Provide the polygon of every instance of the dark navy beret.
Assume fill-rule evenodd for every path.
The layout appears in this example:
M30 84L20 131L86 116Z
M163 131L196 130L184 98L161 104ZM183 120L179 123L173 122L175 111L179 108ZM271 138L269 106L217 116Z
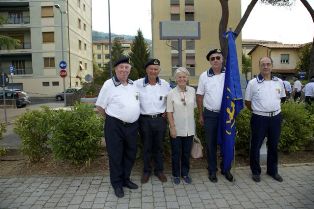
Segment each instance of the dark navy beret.
M115 67L120 64L123 63L132 64L130 62L130 58L125 56L120 57L114 64L114 68Z
M157 59L152 59L148 60L148 61L144 66L145 70L149 65L156 65L160 66L160 61Z
M210 56L215 53L223 54L221 53L223 52L219 49L213 49L211 50L210 50L206 56L206 59L209 61Z

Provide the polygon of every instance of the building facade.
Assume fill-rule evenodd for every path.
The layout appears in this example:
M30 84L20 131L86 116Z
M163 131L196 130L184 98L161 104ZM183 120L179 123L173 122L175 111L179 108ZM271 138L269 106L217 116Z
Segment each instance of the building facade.
M215 48L220 48L218 31L221 17L221 6L219 1L195 0L151 0L152 16L152 56L161 60L161 66L162 70L160 76L167 80L174 79L173 74L179 63L178 42L177 40L161 40L160 33L160 21L196 21L200 23L200 40L182 40L182 65L188 68L191 74L190 83L193 85L197 84L199 75L210 67L209 63L205 57L209 50ZM241 4L240 0L233 1L229 1L229 23L228 28L235 29L241 17ZM241 34L236 41L238 57L241 61L242 48L241 47Z
M11 86L25 90L35 97L53 96L58 92L63 91L63 80L59 75L59 64L63 59L67 64L67 76L65 79L65 87L80 87L86 74L93 74L92 57L92 0L82 0L46 1L34 0L30 1L22 0L16 1L0 0L0 15L6 18L6 22L0 26L0 34L15 38L19 40L21 44L13 49L0 48L0 70L8 74L10 65L14 66L14 75L11 76L13 80Z
M293 75L298 72L297 71L297 62L299 61L299 57L298 53L300 49L303 45L301 44L283 44L280 43L276 44L258 44L247 54L251 56L252 62L252 74L253 76L258 74L259 72L259 61L261 57L268 56L272 58L273 62L273 68L272 72L278 74Z
M104 68L106 63L107 63L110 61L109 48L109 40L102 40L100 41L93 41L93 59L96 64L101 68ZM131 51L131 47L132 41L128 40L124 40L122 37L120 40L124 55L129 55L129 54Z

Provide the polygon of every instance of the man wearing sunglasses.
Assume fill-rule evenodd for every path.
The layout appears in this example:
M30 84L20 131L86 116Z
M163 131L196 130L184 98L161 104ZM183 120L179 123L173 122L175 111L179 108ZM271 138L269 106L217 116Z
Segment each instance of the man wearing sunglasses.
M222 53L220 49L213 49L208 52L206 58L209 62L211 66L208 70L204 72L200 75L198 87L196 94L197 94L197 104L199 112L199 121L201 125L204 125L205 133L205 138L207 146L207 156L209 180L215 184L218 180L216 175L217 169L217 135L218 131L219 116L223 93L224 84L225 76L225 69L223 65L223 57ZM228 181L233 182L233 177L230 171L222 172Z

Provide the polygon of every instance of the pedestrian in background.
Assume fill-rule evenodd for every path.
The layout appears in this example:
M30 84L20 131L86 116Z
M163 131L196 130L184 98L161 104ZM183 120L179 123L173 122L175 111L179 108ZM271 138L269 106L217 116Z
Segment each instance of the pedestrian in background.
M187 85L189 78L189 72L185 67L181 67L176 70L175 75L177 86L168 93L167 100L167 113L169 124L170 131L170 135L172 167L172 179L175 185L180 183L180 176L186 184L190 184L192 180L189 174L190 166L190 160L191 150L193 138L195 134L195 127L194 110L196 107L196 97L194 88Z
M305 102L310 105L314 102L314 76L311 76L311 78L309 82L309 83L306 84L304 88L305 94Z
M280 137L282 117L281 112L281 98L285 96L285 91L282 80L271 75L273 63L272 59L269 57L262 57L259 62L260 74L248 83L245 95L245 103L248 109L250 109L253 113L251 119L251 134L252 132L250 151L250 166L252 173L252 179L256 182L260 182L261 169L260 164L260 149L266 136L267 138L267 169L266 173L274 179L280 182L284 181L278 172L278 152L277 148Z
M198 86L196 94L198 110L199 110L199 121L201 125L204 125L205 133L205 138L206 142L209 180L214 183L218 181L216 173L217 171L217 152L218 132L219 116L221 105L223 93L225 77L225 69L223 66L223 57L222 53L220 49L213 49L208 52L206 58L209 62L211 64L211 68L201 74L199 80ZM231 182L233 181L233 177L229 170L224 172L221 170L222 174L226 177L227 180ZM221 169L224 167L221 163Z
M299 79L299 76L296 76L293 87L294 100L296 103L297 99L301 99L302 88L302 84Z
M147 75L143 78L137 80L135 83L139 91L140 109L141 114L139 120L141 138L143 145L143 174L141 179L141 183L147 183L152 173L152 159L154 164L154 173L161 182L166 182L167 179L164 173L163 156L163 143L167 129L166 110L166 98L168 93L171 89L169 83L158 77L161 69L160 66L160 61L157 59L150 59L144 66Z
M130 60L128 57L121 57L118 61L114 63L115 75L104 83L98 96L96 103L96 108L105 118L105 123L104 130L107 150L109 159L110 177L110 181L116 195L119 199L124 196L124 192L123 187L126 187L130 189L136 189L139 187L130 180L131 171L136 157L138 128L138 120L140 113L140 106L137 89L131 80L128 79L131 69Z
M286 102L284 101L289 100L291 95L292 89L290 82L286 80L286 76L283 76L282 78L284 87L285 89L286 97L284 97L283 102Z

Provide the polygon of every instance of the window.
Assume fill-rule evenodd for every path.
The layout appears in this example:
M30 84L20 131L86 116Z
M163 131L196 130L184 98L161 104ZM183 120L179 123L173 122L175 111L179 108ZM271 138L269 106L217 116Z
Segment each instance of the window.
M171 57L172 73L173 76L175 72L175 71L179 66L179 61L178 54L172 54Z
M100 50L101 49L101 45L97 45L97 50Z
M49 82L42 82L42 86L49 86Z
M101 65L102 64L98 63L98 67L101 67Z
M188 21L194 21L194 13L185 13L185 20Z
M88 44L84 43L84 50L87 50L87 45Z
M174 21L179 21L180 19L180 14L171 14L171 20Z
M283 64L289 64L289 54L281 54L281 61L279 61Z
M97 59L101 59L101 54L97 54Z
M186 66L189 71L191 76L195 76L195 54L186 54Z
M54 15L53 11L53 7L51 6L42 6L41 9L41 17L45 18L48 17L53 17Z
M105 59L110 59L110 54L105 54Z
M82 47L82 42L83 41L79 40L78 44L79 46L80 51Z
M105 50L108 50L109 49L109 45L107 44L105 44Z
M81 20L82 19L78 18L78 28L81 29Z
M42 32L43 42L44 43L54 43L54 32Z
M52 84L52 86L59 86L59 82L57 81L53 81Z
M178 48L178 40L172 40L171 43L171 50L176 50L177 52Z
M84 31L86 31L86 24L84 22Z
M44 67L47 68L54 68L55 66L55 58L53 57L44 57Z
M180 0L170 0L170 4L172 5L176 5L180 4Z
M194 5L194 0L185 0L185 5Z
M22 74L26 74L25 64L25 60L13 60L12 63L13 67L14 65L15 70L15 74L18 75Z
M195 41L193 40L186 40L186 50L195 50Z

